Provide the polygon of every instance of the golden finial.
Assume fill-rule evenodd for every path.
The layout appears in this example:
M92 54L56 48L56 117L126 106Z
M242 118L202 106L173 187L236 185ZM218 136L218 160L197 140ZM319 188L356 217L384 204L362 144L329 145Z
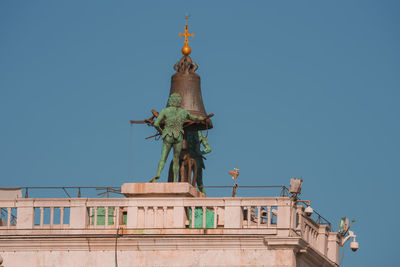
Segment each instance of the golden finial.
M186 15L186 22L185 29L185 33L179 33L179 36L184 36L185 38L185 44L182 48L182 50L181 50L183 55L187 56L191 53L191 49L189 45L188 37L194 37L194 35L193 33L189 33L188 28L188 15Z

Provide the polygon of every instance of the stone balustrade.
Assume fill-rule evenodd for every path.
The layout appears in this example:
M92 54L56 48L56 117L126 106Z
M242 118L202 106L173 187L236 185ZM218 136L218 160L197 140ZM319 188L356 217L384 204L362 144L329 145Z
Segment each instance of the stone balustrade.
M325 225L320 225L318 224L308 216L306 215L304 211L304 207L300 205L297 206L296 219L296 233L303 237L306 242L313 246L317 246L318 242L318 237L324 232L323 230L327 231L327 226Z
M141 198L127 199L112 198L106 199L73 198L69 199L28 199L0 200L0 205L4 219L0 225L0 229L115 229L119 227L129 228L149 228L153 229L176 228L209 228L213 229L224 228L242 228L255 229L276 228L279 219L278 212L280 206L286 206L289 200L285 198L155 198Z
M0 199L1 216L0 225L0 235L39 235L64 234L68 235L79 234L115 234L116 229L120 229L122 234L206 234L213 235L230 234L241 235L256 234L283 237L300 237L318 252L336 262L338 247L336 233L330 233L329 227L317 223L304 213L304 207L297 205L289 198L285 197L239 198L198 198L194 197L180 198L147 198L109 198L105 199L93 198L47 199Z

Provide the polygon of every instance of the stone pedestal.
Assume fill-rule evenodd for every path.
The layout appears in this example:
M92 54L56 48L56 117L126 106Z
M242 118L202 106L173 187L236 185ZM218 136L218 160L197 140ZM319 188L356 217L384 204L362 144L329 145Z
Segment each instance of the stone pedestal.
M132 197L207 197L190 184L185 182L181 183L126 183L122 185L121 189L121 193L125 195L125 197L131 198Z

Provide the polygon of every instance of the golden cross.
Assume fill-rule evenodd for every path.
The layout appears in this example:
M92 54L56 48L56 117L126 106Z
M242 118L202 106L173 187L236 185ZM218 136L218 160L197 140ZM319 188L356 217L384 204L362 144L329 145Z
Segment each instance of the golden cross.
M185 38L185 46L189 46L188 43L189 43L188 38L189 37L194 37L194 34L193 33L189 33L188 30L188 23L187 25L188 20L188 16L186 16L186 22L185 29L185 33L179 33L179 36L184 36Z

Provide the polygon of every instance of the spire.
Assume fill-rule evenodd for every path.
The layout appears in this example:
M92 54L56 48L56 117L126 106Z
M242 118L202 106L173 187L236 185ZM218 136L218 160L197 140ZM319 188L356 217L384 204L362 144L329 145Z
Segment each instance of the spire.
M181 50L183 55L187 56L190 55L191 51L191 49L189 45L189 42L188 37L194 37L194 35L193 33L189 33L188 20L189 16L187 15L184 17L186 18L185 33L179 33L179 36L184 36L185 38L185 43Z

